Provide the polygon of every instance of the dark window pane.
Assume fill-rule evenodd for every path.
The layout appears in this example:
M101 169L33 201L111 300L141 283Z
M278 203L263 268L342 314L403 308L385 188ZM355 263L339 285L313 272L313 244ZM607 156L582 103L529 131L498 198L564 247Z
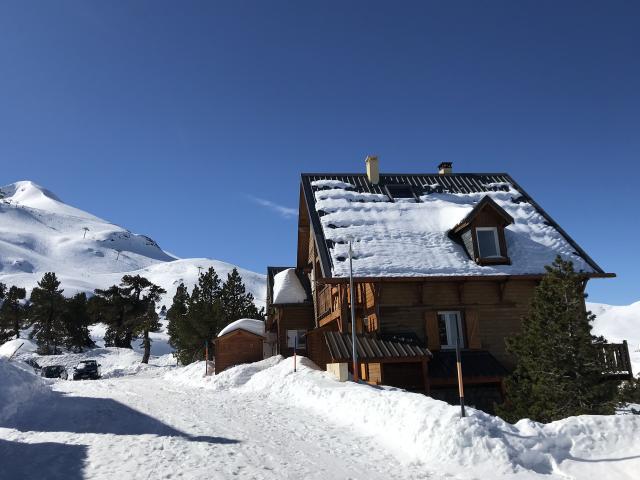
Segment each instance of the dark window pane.
M495 232L492 230L477 230L477 237L479 249L480 257L484 258L489 257L495 257L499 256L498 247L496 243Z
M440 343L440 345L448 345L447 330L446 320L445 315L439 313L438 318L438 328Z

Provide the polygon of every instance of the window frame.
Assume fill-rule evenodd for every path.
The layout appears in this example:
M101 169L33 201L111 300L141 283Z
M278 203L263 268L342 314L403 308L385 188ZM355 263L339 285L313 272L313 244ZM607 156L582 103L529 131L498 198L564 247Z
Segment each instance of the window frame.
M497 227L475 227L476 242L478 250L478 257L481 259L499 259L504 258L501 251L500 241ZM479 236L479 231L492 231L495 243L497 255L486 256L482 254Z
M438 329L439 327L440 317L442 314L445 318L444 320L447 339L447 344L443 344L439 337L440 347L442 349L456 349L456 343L451 344L452 340L455 341L452 335L450 318L449 315L456 314L456 320L460 342L460 348L465 348L465 338L462 319L462 311L456 310L446 310L442 311L437 311L436 315L438 323Z

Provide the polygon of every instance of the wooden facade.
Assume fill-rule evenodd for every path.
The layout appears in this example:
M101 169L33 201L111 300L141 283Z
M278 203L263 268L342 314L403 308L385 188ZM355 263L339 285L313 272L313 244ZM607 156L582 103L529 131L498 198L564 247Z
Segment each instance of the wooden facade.
M232 366L259 361L263 359L263 344L264 338L260 335L242 329L238 329L230 332L222 336L215 339L215 373L217 374Z
M520 333L522 318L527 314L533 293L544 274L506 274L431 276L355 277L355 298L351 298L348 278L332 276L329 249L333 243L325 240L320 218L324 213L315 210L311 180L350 182L355 190L384 195L385 187L371 183L364 177L356 175L334 175L304 174L300 191L296 264L295 269L299 277L305 279L309 299L302 305L273 305L268 296L267 330L277 335L278 353L288 356L293 352L287 345L286 330L306 329L306 354L322 368L332 360L327 350L327 332L351 333L351 301L355 304L356 334L379 338L406 339L428 348L433 355L430 365L390 358L363 361L358 367L360 378L373 384L385 384L418 391L428 390L434 397L445 399L455 396L456 374L448 368L452 349L449 321L458 325L464 361L462 367L464 383L479 395L478 405L489 406L503 394L502 379L514 366L514 359L506 350L505 339ZM449 238L465 250L471 262L481 265L511 265L504 229L515 220L489 197L484 197L468 215L449 231ZM461 176L450 182L448 176L410 176L405 179L408 185L431 185L438 182L452 192L488 191L477 175ZM487 181L507 181L523 193L514 203L524 198L555 228L595 271L585 275L584 288L589 278L614 276L603 272L574 241L507 175L485 175ZM489 257L481 257L478 230L495 230L496 240L496 253ZM395 182L400 176L392 176Z

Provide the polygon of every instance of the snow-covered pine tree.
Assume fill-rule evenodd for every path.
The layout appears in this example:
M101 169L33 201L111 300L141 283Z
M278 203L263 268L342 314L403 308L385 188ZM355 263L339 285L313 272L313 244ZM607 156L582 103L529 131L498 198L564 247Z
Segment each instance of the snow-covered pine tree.
M36 340L39 353L47 355L60 353L59 347L63 344L64 338L64 328L62 320L65 307L65 300L62 294L64 289L60 289L60 283L54 272L47 272L32 291L30 299L29 323L33 328L30 336Z
M602 338L591 335L592 321L596 317L585 309L584 276L574 271L572 262L557 257L551 266L546 267L547 272L540 284L535 290L528 315L523 320L521 333L507 340L507 350L516 357L516 369L506 381L507 402L498 407L498 413L507 420L513 422L523 418L529 418L542 422L548 422L574 415L587 414L610 414L614 412L617 383L605 380L602 375L603 369L597 345L606 341Z

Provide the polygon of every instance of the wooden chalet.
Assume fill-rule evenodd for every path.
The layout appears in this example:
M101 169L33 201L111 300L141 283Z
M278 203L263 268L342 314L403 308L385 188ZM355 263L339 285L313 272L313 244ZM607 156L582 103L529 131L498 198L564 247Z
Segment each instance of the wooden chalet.
M462 346L462 369L468 403L489 410L494 401L501 401L503 377L514 367L514 360L506 351L504 339L518 333L535 287L557 255L572 260L577 271L583 272L585 288L589 279L615 276L602 270L569 235L507 174L453 174L449 163L443 163L436 174L379 174L377 157L366 158L367 174L302 174L299 201L297 259L295 267L269 267L266 330L271 339L273 353L292 355L294 345L322 368L328 363L351 362L351 336L348 243L352 242L359 369L360 378L375 384L385 384L425 392L444 400L457 399L455 357L454 349L458 339ZM616 350L614 371L630 374L627 352Z

